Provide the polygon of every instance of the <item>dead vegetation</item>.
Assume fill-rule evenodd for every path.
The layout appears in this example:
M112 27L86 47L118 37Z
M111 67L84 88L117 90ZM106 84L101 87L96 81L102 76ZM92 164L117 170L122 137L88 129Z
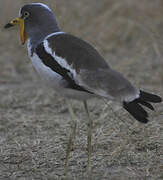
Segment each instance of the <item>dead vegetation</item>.
M68 137L71 127L67 108L64 99L56 95L53 91L43 88L30 63L27 56L26 47L22 47L18 40L18 33L16 29L5 31L3 28L4 24L13 17L17 16L19 8L25 3L33 1L29 0L20 1L18 0L1 0L0 5L0 100L0 179L5 180L33 180L37 179L42 180L63 179L65 152ZM71 0L67 1L63 0L47 0L46 3L52 7L56 15L60 25L66 32L72 33L90 42L103 54L106 59L113 67L121 72L139 87L157 93L163 97L163 40L162 36L163 30L163 5L162 0L153 1L149 0L133 1L135 0L105 0L101 1L95 0L85 0L79 1ZM140 124L132 119L126 112L110 102L108 106L101 100L94 99L90 101L89 106L94 123L93 138L93 150L92 159L93 171L92 175L94 180L102 180L106 179L117 180L159 180L163 179L163 163L162 159L163 145L163 108L162 104L156 106L157 111L151 114L150 122L146 125ZM67 179L76 180L83 179L87 179L86 167L87 163L86 138L87 135L86 116L80 103L73 101L75 112L79 119L77 136L74 149L71 156Z

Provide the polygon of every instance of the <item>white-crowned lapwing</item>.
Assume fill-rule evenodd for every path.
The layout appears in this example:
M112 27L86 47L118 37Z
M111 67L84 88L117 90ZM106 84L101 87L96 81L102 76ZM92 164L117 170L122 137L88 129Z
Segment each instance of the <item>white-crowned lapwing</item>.
M121 74L110 67L99 53L88 43L72 35L62 31L58 25L55 16L50 8L44 4L40 3L30 3L22 7L19 12L19 17L9 22L4 28L8 28L14 25L20 25L20 37L23 44L28 40L28 53L34 67L41 77L50 86L60 95L68 99L70 98L83 101L86 112L88 116L88 166L89 172L91 167L91 143L92 123L87 106L86 102L89 98L96 97L100 97L120 103L126 111L127 110L137 121L144 123L148 123L148 113L142 108L144 106L154 111L154 107L150 103L159 103L163 100L159 96L139 90L132 84ZM76 126L75 117L71 105L68 100L68 106L71 118L74 124L72 133L69 140L66 156L65 168L67 166L73 140L75 136Z

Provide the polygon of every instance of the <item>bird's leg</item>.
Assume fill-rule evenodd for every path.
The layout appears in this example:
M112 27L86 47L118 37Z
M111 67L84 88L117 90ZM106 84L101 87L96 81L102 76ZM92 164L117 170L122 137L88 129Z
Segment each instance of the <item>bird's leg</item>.
M70 116L72 123L72 131L70 135L67 147L66 155L65 168L65 173L66 173L68 165L69 157L70 157L70 153L72 149L73 141L75 139L76 131L77 123L75 115L73 110L72 107L71 103L68 101L67 102L68 108Z
M88 155L88 172L90 175L91 169L91 156L92 148L91 144L92 130L92 124L93 124L91 119L90 116L88 108L87 103L86 101L83 101L85 110L87 114L88 118L88 132L87 141Z

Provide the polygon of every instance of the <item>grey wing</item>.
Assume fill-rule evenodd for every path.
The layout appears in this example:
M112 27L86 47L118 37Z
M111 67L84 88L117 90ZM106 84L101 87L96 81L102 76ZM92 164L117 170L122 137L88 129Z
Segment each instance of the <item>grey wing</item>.
M69 34L61 34L63 35L53 36L49 39L48 39L50 47L52 48L56 55L65 59L67 63L70 67L69 69L73 69L73 73L72 78L75 80L76 84L93 93L99 96L105 97L113 100L122 101L129 101L134 99L139 95L139 91L126 79L119 73L111 69L104 59L91 45L84 41L76 37Z
M115 100L120 102L125 101L131 101L136 98L139 97L139 90L132 85L127 79L123 77L123 75L118 72L115 71L110 68L108 69L100 69L100 68L95 71L87 71L86 69L82 69L78 75L78 77L76 80L80 86L81 86L97 95L108 98L108 99Z

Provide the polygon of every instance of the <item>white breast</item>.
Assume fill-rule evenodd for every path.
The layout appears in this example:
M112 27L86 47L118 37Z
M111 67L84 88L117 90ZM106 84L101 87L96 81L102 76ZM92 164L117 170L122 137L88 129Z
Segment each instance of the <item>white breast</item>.
M31 56L31 48L29 40L28 42L28 54L34 67L34 68L36 71L40 76L42 80L43 80L51 86L58 89L62 82L63 78L59 74L55 72L45 65L43 63L39 57L36 53L33 53Z

